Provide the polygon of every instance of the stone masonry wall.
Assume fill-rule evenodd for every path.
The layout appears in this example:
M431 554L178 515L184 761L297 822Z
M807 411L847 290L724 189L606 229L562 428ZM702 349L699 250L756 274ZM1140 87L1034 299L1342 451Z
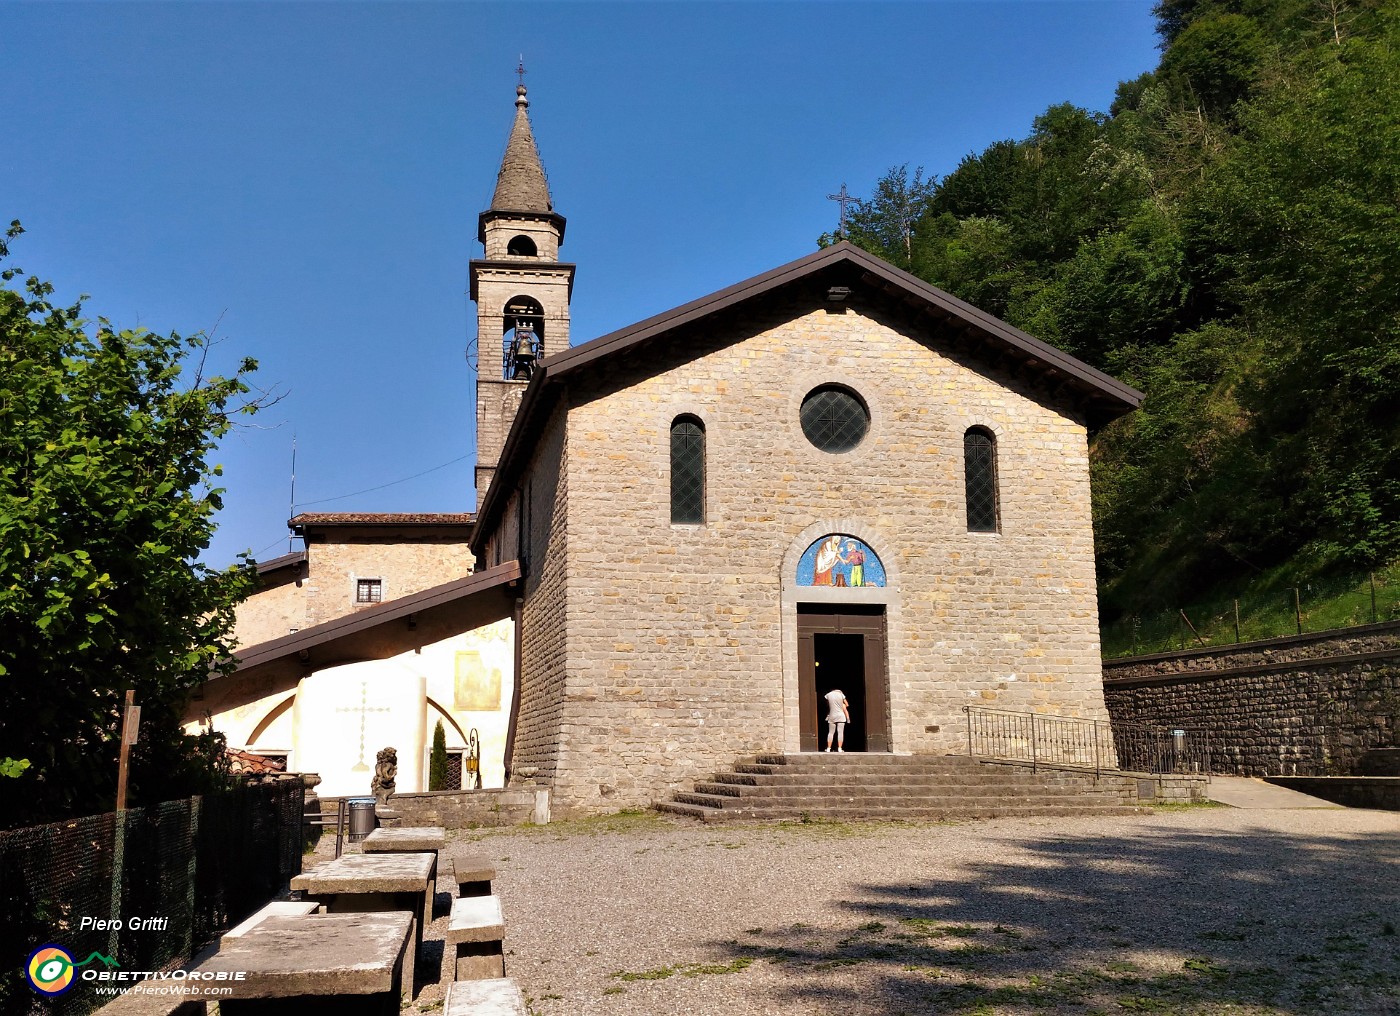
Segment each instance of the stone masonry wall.
M447 829L506 826L527 824L535 820L536 796L533 786L517 789L448 790L416 793L394 794L390 800L390 808L398 814L398 824L405 827L420 826L440 826ZM334 818L339 802L338 797L319 798L322 814Z
M537 767L540 783L547 784L555 778L562 737L566 736L564 698L569 634L565 622L569 605L567 578L569 563L567 541L569 523L568 478L563 467L567 449L564 409L560 408L544 430L521 502L522 522L527 534L527 575L522 619L521 672L519 679L519 708L512 769L528 766ZM515 554L503 551L507 560Z
M283 582L258 590L238 605L234 633L237 645L250 646L282 637L307 626L305 583L305 577L296 580Z
M306 597L306 626L322 623L374 605L355 603L356 580L360 578L380 578L385 602L472 574L474 560L464 539L414 539L410 536L398 535L392 541L351 538L336 542L313 542L308 548L309 574L303 586Z
M304 574L295 582L286 581L255 592L238 606L235 633L239 646L251 646L377 605L356 603L356 579L365 578L381 579L383 602L411 594L472 574L474 560L464 536L417 536L400 532L391 535L349 534L332 541L317 539L309 544Z
M476 454L475 481L478 506L483 502L523 396L527 382L489 377L482 377L477 380L476 397Z
M1356 772L1359 759L1370 749L1400 747L1400 622L1385 622L1338 631L1268 640L1234 646L1130 658L1104 663L1105 696L1114 721L1204 729L1210 733L1214 770L1248 776L1345 775Z
M699 332L674 341L675 360L611 367L596 389L574 386L568 425L568 673L559 767L552 779L558 813L644 805L751 752L795 748L797 735L795 664L784 649L797 624L788 568L810 530L847 531L856 523L889 572L889 731L895 752L936 753L961 750L965 704L1103 718L1086 434L1082 423L984 364L963 362L944 350L934 335L910 336L858 300L835 314L806 302L723 327L744 330L737 344ZM801 433L798 409L811 389L831 381L852 387L870 406L872 429L857 449L840 455L819 451ZM679 414L694 414L706 427L706 524L673 527L669 512L669 428ZM967 532L963 488L963 434L977 424L996 434L1001 502L1000 533ZM526 645L540 636L526 622Z
M1271 777L1268 782L1348 807L1400 811L1400 777Z

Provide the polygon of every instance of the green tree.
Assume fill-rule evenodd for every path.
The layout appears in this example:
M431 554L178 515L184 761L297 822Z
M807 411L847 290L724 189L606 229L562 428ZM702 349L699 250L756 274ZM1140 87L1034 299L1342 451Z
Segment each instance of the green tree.
M236 414L254 412L262 400L248 398L254 362L246 359L232 377L205 375L207 340L113 329L105 320L83 321L80 303L66 308L52 303L53 286L32 276L10 289L22 270L5 266L0 287L0 754L28 759L32 766L16 779L0 780L0 813L5 823L18 824L109 809L113 806L120 710L125 690L133 689L142 708L140 739L132 750L130 792L132 806L203 789L218 781L222 742L216 735L186 736L180 726L190 694L213 673L229 669L234 605L251 586L249 568L214 571L195 560L210 540L221 498L208 457ZM23 231L16 221L6 235L11 241Z
M851 242L908 271L912 269L915 226L928 212L937 181L923 178L923 167L916 168L911 180L907 165L892 168L877 183L872 198L858 200L848 218L847 232Z
M1246 97L1261 74L1268 47L1264 37L1253 20L1240 14L1223 14L1194 21L1175 37L1162 62L1160 73L1182 104L1190 105L1198 101L1208 113L1222 117L1229 115L1233 106Z
M1240 115L1240 138L1203 190L1196 214L1198 234L1213 253L1212 265L1263 341L1260 368L1245 395L1253 423L1250 435L1291 499L1298 521L1292 528L1327 556L1339 556L1354 564L1377 564L1400 553L1400 295L1400 104L1400 17L1391 15L1376 39L1353 38L1319 48L1312 68L1268 92Z
M435 725L429 763L429 790L433 791L447 789L448 777L448 759L445 734L441 719Z

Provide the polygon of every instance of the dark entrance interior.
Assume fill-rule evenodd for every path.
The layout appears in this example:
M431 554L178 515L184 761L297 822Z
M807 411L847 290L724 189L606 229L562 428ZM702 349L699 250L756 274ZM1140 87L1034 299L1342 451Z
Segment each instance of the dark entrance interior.
M850 719L845 729L844 746L846 751L865 751L867 747L865 698L864 635L818 632L814 636L814 657L818 746L826 748L828 706L824 696L837 687L844 693L849 705Z
M797 605L800 733L800 746L802 751L817 751L825 747L827 706L824 695L838 687L848 700L851 718L845 729L845 751L889 751L886 711L887 690L884 606L871 604L801 604Z

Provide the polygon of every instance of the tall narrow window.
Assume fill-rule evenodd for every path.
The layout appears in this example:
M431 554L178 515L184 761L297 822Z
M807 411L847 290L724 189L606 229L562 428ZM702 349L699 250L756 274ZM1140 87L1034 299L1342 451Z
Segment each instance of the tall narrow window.
M673 421L671 428L671 520L673 524L702 524L705 520L704 506L705 486L705 431L702 423L693 416L682 416Z
M991 432L981 427L972 427L965 433L964 442L967 529L971 532L997 532L999 528L999 501L995 438Z

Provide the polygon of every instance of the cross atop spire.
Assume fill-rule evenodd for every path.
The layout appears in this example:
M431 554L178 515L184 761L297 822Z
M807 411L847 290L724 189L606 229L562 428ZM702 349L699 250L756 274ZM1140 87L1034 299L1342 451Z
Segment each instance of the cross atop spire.
M518 86L524 88L524 77L527 72L523 63L523 55L521 53L516 71L518 78Z
M547 182L533 136L528 114L529 103L524 84L517 85L515 120L508 139L491 205L492 210L548 212L553 211ZM516 72L524 78L523 57Z

